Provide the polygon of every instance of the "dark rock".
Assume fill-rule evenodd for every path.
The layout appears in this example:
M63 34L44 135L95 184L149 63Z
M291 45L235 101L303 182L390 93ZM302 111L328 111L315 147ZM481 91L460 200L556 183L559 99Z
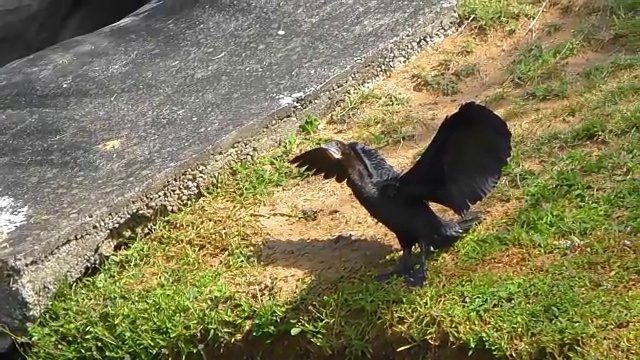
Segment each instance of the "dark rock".
M67 15L58 32L57 42L61 42L67 39L86 34L109 25L122 19L136 10L146 4L147 0L75 0L74 5Z
M0 67L14 60L40 50L54 43L60 28L66 15L72 6L74 0L0 0Z
M82 35L99 29L120 20L145 4L148 0L4 0L0 0L0 67L10 62L41 50L54 44L76 36Z

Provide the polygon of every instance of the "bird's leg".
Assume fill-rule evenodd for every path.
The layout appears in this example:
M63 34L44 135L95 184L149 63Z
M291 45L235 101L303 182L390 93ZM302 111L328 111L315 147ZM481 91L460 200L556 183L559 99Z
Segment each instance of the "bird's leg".
M427 264L427 257L430 251L429 247L425 241L422 240L418 242L420 250L420 256L418 264L418 269L405 277L405 281L407 285L412 286L419 287L423 286L426 280Z
M378 275L375 278L376 281L383 282L387 281L393 277L398 276L407 276L412 273L413 268L412 257L412 251L411 247L409 248L403 248L401 257L398 262L391 271Z

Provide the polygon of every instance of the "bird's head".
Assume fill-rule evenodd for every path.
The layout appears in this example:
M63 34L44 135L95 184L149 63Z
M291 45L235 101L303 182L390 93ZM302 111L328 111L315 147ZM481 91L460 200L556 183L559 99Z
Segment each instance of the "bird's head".
M343 156L343 149L345 145L345 144L339 141L334 140L326 143L322 145L322 148L326 149L330 156L333 158L337 160L342 158Z

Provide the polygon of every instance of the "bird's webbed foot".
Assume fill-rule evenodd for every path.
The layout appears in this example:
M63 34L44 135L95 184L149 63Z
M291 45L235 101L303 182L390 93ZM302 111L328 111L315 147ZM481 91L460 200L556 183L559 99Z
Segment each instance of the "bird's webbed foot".
M425 285L426 281L426 277L424 274L420 274L417 272L413 272L412 274L405 276L405 282L407 286L414 287L421 287Z
M395 266L391 271L379 274L374 279L379 282L385 282L390 280L395 277L402 276L406 278L412 277L411 276L412 272L412 268L403 268L399 266Z
M393 278L398 276L402 276L406 278L411 276L413 270L413 266L411 258L411 249L403 249L403 254L398 262L391 271L387 272L377 275L374 279L379 282L384 282L388 281Z
M408 286L415 287L421 287L425 285L426 281L427 257L429 253L429 248L424 241L419 241L420 253L420 259L418 263L418 268L407 276L405 276L405 282Z

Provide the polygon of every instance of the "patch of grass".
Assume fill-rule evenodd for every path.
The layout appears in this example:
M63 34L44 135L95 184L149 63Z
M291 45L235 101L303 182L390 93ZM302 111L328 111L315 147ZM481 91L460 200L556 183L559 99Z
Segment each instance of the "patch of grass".
M576 55L582 47L579 41L573 39L550 46L545 46L539 42L535 42L521 51L511 64L510 69L511 79L515 84L522 85L526 85L532 83L538 83L559 76L562 72L562 61Z
M492 107L496 104L506 99L507 99L508 95L509 95L509 91L505 89L498 89L500 90L496 91L489 95L485 97L482 101L486 106Z
M614 15L612 22L613 26L613 31L616 36L625 47L627 51L637 53L640 48L640 17L638 13L640 6L640 0L618 0L613 2L612 8Z
M534 17L537 9L535 2L523 0L461 0L459 7L460 18L465 21L473 20L472 26L481 31L488 31L500 28L507 28L510 32L515 30L517 24L521 19Z
M409 114L398 114L391 115L384 112L379 112L364 117L354 132L355 140L370 144L376 146L385 146L395 144L410 139L416 134L416 130L421 122L421 120Z
M445 96L452 96L460 93L459 83L478 74L480 65L463 59L473 53L475 48L475 40L467 38L456 52L446 52L444 57L435 65L427 69L423 66L418 66L415 68L411 78L414 84L416 90L426 91Z
M406 130L415 128L415 119L401 112L409 103L409 98L403 94L395 93L384 93L368 90L360 92L354 92L338 109L335 116L330 116L330 120L343 118L346 113L350 114L349 118L342 120L342 124L348 127L355 135L354 140L362 141L378 146L387 145L402 141L404 137L409 135ZM355 109L353 104L359 104Z
M620 71L640 68L640 57L636 56L617 56L602 63L596 64L587 68L582 72L582 76L590 85L595 86L608 79L613 74Z
M478 64L472 63L458 63L452 55L451 57L447 57L429 71L423 67L417 67L412 76L412 80L416 85L418 89L422 89L428 91L445 96L452 96L458 94L460 90L458 85L460 81L467 79L477 74L479 70Z
M337 110L332 113L329 118L329 123L344 123L354 116L358 114L362 107L368 104L372 104L383 100L383 95L373 90L367 89L369 90L355 91L350 92L340 104L337 109Z
M528 99L538 100L542 101L556 99L563 99L568 97L569 93L569 87L570 85L568 81L562 78L561 80L548 83L541 84L534 87L530 90L525 93L525 97Z
M462 43L460 50L458 50L457 55L460 56L466 56L470 55L474 53L477 46L477 42L472 38L465 38Z
M291 135L284 143L284 145L276 150L268 157L262 157L252 160L241 161L233 165L226 174L221 175L217 181L217 185L208 191L211 196L223 196L222 192L233 194L235 200L246 202L264 198L270 195L275 187L283 186L293 176L299 174L298 170L291 167L288 163L289 158L291 157L295 148L301 141Z
M452 96L459 93L458 79L451 75L440 72L434 72L428 71L422 68L418 68L414 73L412 78L419 88L445 96Z
M456 69L452 72L453 75L460 79L466 79L471 77L475 75L479 72L479 68L477 64L473 63L468 63L462 65Z
M548 35L552 35L558 32L562 29L562 24L557 22L550 22L544 25L544 33Z
M290 298L281 295L274 280L260 260L264 231L260 207L280 189L297 186L304 176L286 163L293 155L326 139L325 123L371 144L384 145L418 128L422 119L413 117L408 96L369 90L351 93L328 119L305 118L298 134L287 137L282 146L265 155L236 164L221 175L200 202L155 224L152 234L109 259L98 275L63 287L50 308L30 330L28 356L33 359L146 359L171 357L242 358L327 358L333 356L349 359L416 358L425 354L396 348L427 342L442 343L444 339L476 351L487 349L494 354L516 358L633 359L640 357L640 262L640 104L640 73L634 48L633 7L637 0L612 0L599 16L612 15L619 48L603 53L603 63L586 65L573 80L564 76L560 63L576 55L581 45L571 40L553 45L536 43L518 55L508 70L514 83L525 86L525 98L513 99L513 91L506 86L485 98L487 103L510 103L501 110L514 132L514 155L497 190L484 202L489 219L449 251L437 255L430 261L428 286L418 290L405 288L400 282L381 284L370 281L374 268L349 272L337 280L322 280L320 276L304 277L304 286ZM535 15L540 3L472 0L462 2L463 13L478 30L498 31ZM457 79L476 72L449 56L432 71ZM324 216L296 208L291 217L311 223ZM435 106L447 105L451 99L444 99ZM566 6L575 13L580 6ZM541 103L554 98L565 101Z
M316 116L311 115L307 115L300 126L300 130L303 134L307 135L311 135L315 134L318 130L319 129L320 121Z

